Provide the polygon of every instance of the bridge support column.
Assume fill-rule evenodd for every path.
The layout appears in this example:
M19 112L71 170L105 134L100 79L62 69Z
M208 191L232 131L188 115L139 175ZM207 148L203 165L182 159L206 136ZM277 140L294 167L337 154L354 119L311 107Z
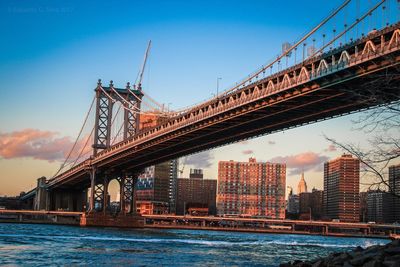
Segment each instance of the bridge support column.
M120 201L121 212L124 214L136 214L136 208L135 191L135 187L136 181L137 179L135 175L128 174L123 174L121 178L120 187L121 196Z
M94 168L90 171L90 180L91 184L90 189L90 197L89 202L90 200L89 207L89 212L91 212L95 210L95 184L96 172Z
M34 201L34 210L46 210L47 206L48 193L46 187L46 178L44 177L42 177L37 179L37 183L36 194Z

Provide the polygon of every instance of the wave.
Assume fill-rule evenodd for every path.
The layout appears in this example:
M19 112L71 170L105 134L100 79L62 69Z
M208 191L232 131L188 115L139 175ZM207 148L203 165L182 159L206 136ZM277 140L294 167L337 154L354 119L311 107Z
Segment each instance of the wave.
M205 240L187 239L174 239L166 238L162 239L158 238L139 238L117 237L95 236L55 236L33 235L9 234L0 234L0 237L18 237L29 238L46 239L69 240L81 240L104 241L120 241L144 243L180 243L197 245L212 246L245 246L258 245L256 246L265 245L293 246L317 247L340 248L350 248L358 246L354 244L334 244L314 242L280 241L275 240L271 241L266 240L252 241L236 241ZM366 247L375 244L381 244L381 242L360 242L359 246Z

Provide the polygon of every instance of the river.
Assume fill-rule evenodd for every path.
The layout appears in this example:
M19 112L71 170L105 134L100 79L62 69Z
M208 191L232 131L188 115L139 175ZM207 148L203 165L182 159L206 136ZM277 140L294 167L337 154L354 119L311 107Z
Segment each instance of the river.
M357 246L367 247L371 245L387 243L391 240L383 239L353 238L342 238L304 235L262 234L232 232L185 230L129 229L103 228L84 228L71 226L0 223L0 265L27 265L32 266L55 265L68 265L159 266L276 266L280 263L296 259L309 259L327 255L331 252L349 250Z

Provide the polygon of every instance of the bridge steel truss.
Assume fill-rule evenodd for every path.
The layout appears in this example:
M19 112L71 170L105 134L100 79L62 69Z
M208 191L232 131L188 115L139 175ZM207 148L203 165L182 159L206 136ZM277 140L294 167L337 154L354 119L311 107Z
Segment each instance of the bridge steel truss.
M120 197L119 201L120 205L117 211L123 214L136 214L135 187L138 175L138 173L116 172L107 171L103 172L96 172L96 169L93 168L87 171L90 172L90 197L89 206L87 210L90 212L102 212L105 214L111 211L109 195L109 190L108 192L109 185L112 180L116 180L118 182L119 186Z
M324 120L395 101L400 99L400 22L333 50L309 59L297 65L273 75L257 81L212 101L208 101L194 107L189 111L175 116L158 126L141 131L124 141L103 150L93 157L63 173L48 182L48 188L68 187L87 187L94 176L100 177L107 171L122 171L135 173L147 166L186 155L254 137ZM95 169L96 175L89 175Z
M95 127L95 131L93 149L93 155L96 156L99 150L103 150L109 148L111 143L111 128L113 113L112 115L113 110L114 98L120 101L124 107L124 130L123 135L125 140L135 135L139 126L139 120L140 116L138 114L140 109L143 93L139 90L131 90L129 82L125 89L115 88L111 80L109 87L103 87L100 79L95 90L96 94L96 104Z

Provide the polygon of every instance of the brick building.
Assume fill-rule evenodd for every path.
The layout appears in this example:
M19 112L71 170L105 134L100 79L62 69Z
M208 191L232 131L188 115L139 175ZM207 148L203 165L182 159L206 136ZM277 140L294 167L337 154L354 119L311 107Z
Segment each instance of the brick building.
M201 169L191 169L190 172L189 178L179 178L177 181L176 211L176 214L181 215L187 214L189 212L193 215L203 215L207 214L214 215L216 214L216 202L217 180L213 179L203 179L203 173Z
M345 154L340 157L324 164L324 208L326 217L330 219L336 219L345 222L359 222L360 204L359 194L360 166L359 160L349 155Z
M236 215L258 216L270 218L276 218L285 219L285 195L286 173L286 165L277 163L265 163L257 162L255 158L250 158L248 162L220 161L218 169L218 191L217 200L218 214L223 215L229 214Z

